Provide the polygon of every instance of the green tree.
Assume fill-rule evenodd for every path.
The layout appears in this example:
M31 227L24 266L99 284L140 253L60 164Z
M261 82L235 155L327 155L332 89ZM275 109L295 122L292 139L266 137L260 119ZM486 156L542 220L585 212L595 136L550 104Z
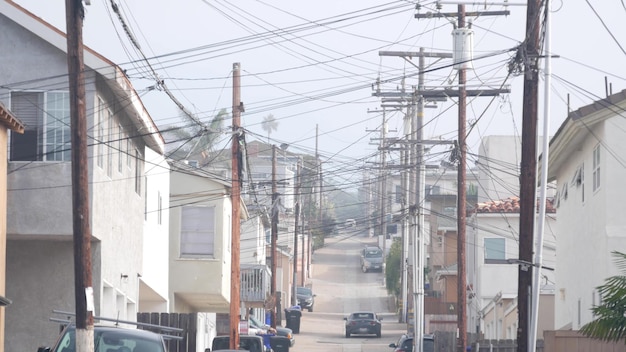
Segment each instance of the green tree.
M583 335L593 338L609 342L617 342L621 340L626 341L626 254L613 250L612 254L615 258L616 265L620 270L622 274L610 277L606 279L604 284L597 287L598 291L602 298L602 304L595 306L591 309L596 319L583 326L580 330Z
M397 298L401 293L401 287L402 265L402 244L401 240L394 240L389 250L389 252L386 258L385 271L385 280L387 292L396 296Z
M275 118L273 114L268 114L270 115L265 116L261 124L263 130L267 132L268 138L268 144L270 144L270 135L272 131L276 131L278 126L278 123Z

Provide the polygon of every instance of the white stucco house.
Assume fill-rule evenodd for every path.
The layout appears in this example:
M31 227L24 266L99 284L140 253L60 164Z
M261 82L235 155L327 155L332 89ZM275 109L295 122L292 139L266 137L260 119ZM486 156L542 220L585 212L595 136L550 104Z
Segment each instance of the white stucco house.
M476 209L468 218L466 257L467 261L468 303L468 326L471 331L481 331L485 339L501 340L506 339L516 339L518 322L517 307L519 255L519 198L511 197L503 200L478 203ZM538 329L537 338L543 337L543 330L554 330L554 317L553 310L556 251L556 213L549 199L546 206L545 228L543 236L543 255L540 286ZM539 221L537 216L535 222Z
M203 170L184 164L172 162L171 167L170 201L169 290L170 311L179 313L198 312L228 313L230 308L232 221L231 187L229 180L221 180L207 175ZM247 216L245 204L240 202L240 217L245 220Z
M36 346L50 344L58 336L59 326L49 320L52 310L74 311L73 219L70 152L69 95L67 74L66 39L64 33L10 1L0 1L0 82L0 99L25 125L24 135L11 133L9 137L7 191L7 263L6 294L14 300L6 314L6 348L10 351L28 350ZM124 320L135 320L143 298L149 298L151 308L164 310L167 306L167 268L144 256L144 251L149 250L151 256L167 257L167 222L158 223L166 202L147 208L147 199L167 198L169 182L146 171L155 165L147 165L147 160L167 168L157 156L163 153L163 139L124 72L117 65L86 47L84 52L89 171L88 179L90 198L92 284L94 291L95 315L117 317Z
M626 89L569 113L550 143L549 167L549 180L558 182L558 191L555 201L559 216L558 228L558 255L556 263L556 278L555 325L556 329L576 330L594 318L590 308L602 300L596 289L606 278L620 273L613 262L612 251L626 252L626 220L622 205L626 195L624 157L626 153L626 121L623 116L626 105Z

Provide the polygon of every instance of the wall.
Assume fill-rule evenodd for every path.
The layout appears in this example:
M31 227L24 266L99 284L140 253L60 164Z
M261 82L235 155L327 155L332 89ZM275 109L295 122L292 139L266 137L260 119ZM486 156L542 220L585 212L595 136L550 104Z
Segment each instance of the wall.
M140 273L139 312L168 312L169 264L165 259L169 253L169 224L170 168L164 157L146 147L146 203L147 207L144 224L144 230L142 242L143 259Z

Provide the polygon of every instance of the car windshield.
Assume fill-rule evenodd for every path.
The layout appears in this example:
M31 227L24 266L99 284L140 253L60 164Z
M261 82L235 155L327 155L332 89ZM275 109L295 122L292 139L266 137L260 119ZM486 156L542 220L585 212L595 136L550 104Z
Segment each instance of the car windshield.
M365 257L370 258L374 258L381 257L382 255L382 250L378 249L367 249L365 253Z
M298 287L297 290L297 294L304 295L312 296L312 290L308 288L304 287Z
M122 329L114 331L94 331L94 352L107 352L111 351L122 352L164 352L163 347L157 341L144 339L132 333L128 333ZM68 352L75 351L75 329L71 329L66 332L54 352Z
M262 323L253 316L251 315L250 314L249 319L252 327L262 328L265 324Z
M356 313L352 314L352 319L374 319L374 317L373 313Z

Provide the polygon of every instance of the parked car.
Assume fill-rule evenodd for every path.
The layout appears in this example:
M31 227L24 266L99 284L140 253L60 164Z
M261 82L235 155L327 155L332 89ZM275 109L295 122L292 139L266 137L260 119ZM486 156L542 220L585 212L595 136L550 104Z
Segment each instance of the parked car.
M383 267L383 252L381 248L377 246L365 246L361 252L361 268L364 273L366 273L369 271L382 271Z
M355 312L344 318L345 322L345 337L348 338L352 335L376 335L379 339L381 336L381 323L382 317L379 317L375 312L363 311L361 312Z
M94 325L94 352L107 352L112 351L131 352L165 352L166 350L164 339L162 335L150 331L131 328L125 328L109 325ZM74 324L69 324L62 332L59 338L52 347L39 347L37 352L67 352L76 351L76 333Z
M265 342L261 336L243 335L239 335L239 350L246 350L250 352L266 352ZM211 351L228 350L230 347L230 336L217 336L213 338L211 347Z
M292 329L284 327L276 326L276 335L285 337L289 339L291 348L295 345L295 338ZM253 316L249 316L249 324L250 328L258 329L266 331L272 327L266 324L265 324L258 320Z
M389 347L394 348L393 352L413 352L413 336L409 334L403 334L396 343L389 344ZM425 334L423 340L423 352L434 352L434 336Z
M316 297L311 288L305 287L297 287L296 293L298 305L303 309L307 309L309 312L313 312L314 306L314 297Z

